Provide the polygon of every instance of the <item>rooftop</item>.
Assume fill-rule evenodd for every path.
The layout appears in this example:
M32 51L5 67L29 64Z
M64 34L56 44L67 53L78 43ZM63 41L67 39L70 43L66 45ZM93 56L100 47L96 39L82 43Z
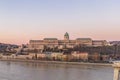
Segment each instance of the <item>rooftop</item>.
M68 32L66 32L64 36L69 36Z
M44 40L59 40L56 38L44 38Z
M90 38L78 38L75 40L93 40Z

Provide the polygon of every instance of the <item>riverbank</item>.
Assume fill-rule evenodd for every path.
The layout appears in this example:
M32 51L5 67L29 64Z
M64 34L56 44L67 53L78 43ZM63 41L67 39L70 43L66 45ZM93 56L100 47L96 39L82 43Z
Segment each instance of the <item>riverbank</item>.
M61 64L74 65L82 65L95 66L112 66L112 64L108 63L91 63L77 62L69 62L55 61L47 61L33 60L29 60L15 59L0 59L0 61L4 61L17 62L26 62L33 63L37 63L50 64Z

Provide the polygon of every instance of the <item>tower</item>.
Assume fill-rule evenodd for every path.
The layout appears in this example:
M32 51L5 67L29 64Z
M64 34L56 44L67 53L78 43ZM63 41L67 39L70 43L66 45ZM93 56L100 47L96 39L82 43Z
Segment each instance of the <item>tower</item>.
M66 32L64 36L64 40L69 40L69 34Z

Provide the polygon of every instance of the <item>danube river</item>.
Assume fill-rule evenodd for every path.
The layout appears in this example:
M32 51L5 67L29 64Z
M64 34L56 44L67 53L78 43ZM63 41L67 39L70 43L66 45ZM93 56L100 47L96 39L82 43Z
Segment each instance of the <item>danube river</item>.
M46 64L34 63L18 62L14 62L0 61L0 80L112 80L113 78L113 68L111 67L105 66L107 67L101 66L93 66L74 65L52 64Z

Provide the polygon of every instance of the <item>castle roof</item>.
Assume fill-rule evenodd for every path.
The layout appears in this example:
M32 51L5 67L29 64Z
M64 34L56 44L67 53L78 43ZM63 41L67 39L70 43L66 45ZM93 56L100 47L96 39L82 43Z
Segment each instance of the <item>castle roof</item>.
M75 40L93 40L90 38L78 38Z
M64 36L69 36L68 32L66 32Z
M56 38L44 38L44 40L59 40Z

